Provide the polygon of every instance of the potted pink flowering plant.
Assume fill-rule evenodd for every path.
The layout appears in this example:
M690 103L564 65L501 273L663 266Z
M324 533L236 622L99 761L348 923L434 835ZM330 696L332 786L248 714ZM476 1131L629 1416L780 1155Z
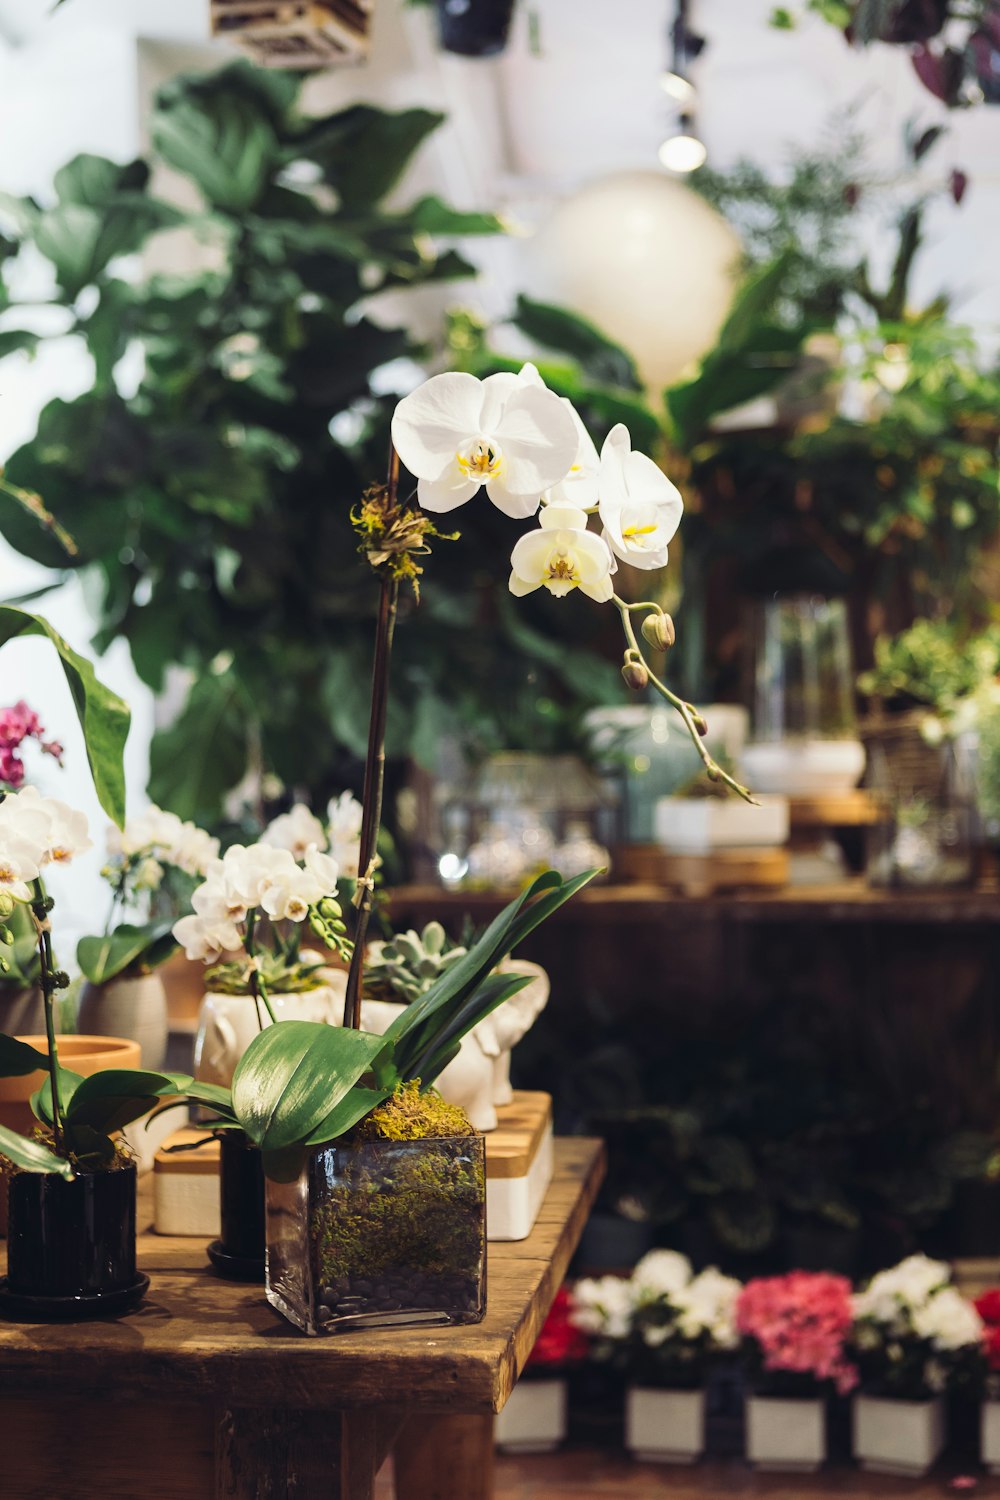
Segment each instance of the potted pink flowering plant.
M823 1272L794 1271L785 1275L752 1280L745 1286L737 1302L735 1318L750 1376L751 1389L746 1402L746 1453L751 1462L767 1469L815 1471L826 1457L826 1399L831 1390L845 1396L857 1383L859 1373L846 1352L852 1324L851 1287L846 1278Z

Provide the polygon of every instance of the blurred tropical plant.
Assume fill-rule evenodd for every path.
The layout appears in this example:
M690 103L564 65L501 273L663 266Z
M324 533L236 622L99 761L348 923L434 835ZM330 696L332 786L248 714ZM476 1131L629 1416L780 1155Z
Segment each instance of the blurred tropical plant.
M153 740L151 794L160 805L200 823L217 822L225 795L250 773L272 772L318 805L345 783L344 764L364 752L374 587L356 562L349 507L385 462L395 363L425 353L404 328L378 320L371 298L475 274L464 255L440 242L499 231L493 215L459 212L432 195L398 208L393 190L442 116L419 108L392 113L360 104L320 117L299 111L300 79L240 62L208 76L178 78L161 89L152 112L150 159L123 165L82 154L56 173L52 202L0 196L0 272L21 256L48 261L63 335L81 340L94 366L88 390L44 407L36 435L9 460L9 480L26 491L40 490L76 539L79 553L69 559L36 518L11 505L4 535L23 554L52 567L84 569L98 614L98 649L124 635L141 679L158 693L175 667L187 673L187 697L176 721ZM547 599L506 609L488 560L509 556L509 521L484 506L442 566L440 583L398 640L389 752L432 763L441 736L453 732L480 749L561 744L584 709L619 692L616 667L587 650L586 625L568 628ZM141 274L131 256L162 230L181 231L202 246L201 268L187 275ZM0 355L35 349L37 308L19 303L5 274ZM150 188L154 166L184 178L183 209Z

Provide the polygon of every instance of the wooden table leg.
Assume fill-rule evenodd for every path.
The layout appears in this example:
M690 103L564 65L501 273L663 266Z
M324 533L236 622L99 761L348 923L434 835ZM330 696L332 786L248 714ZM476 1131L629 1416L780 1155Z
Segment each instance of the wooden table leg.
M494 1489L493 1415L463 1415L444 1417L411 1417L404 1424L393 1449L396 1500L492 1500Z
M219 1411L216 1432L216 1500L372 1500L378 1460L375 1411L334 1412L277 1408L238 1408Z

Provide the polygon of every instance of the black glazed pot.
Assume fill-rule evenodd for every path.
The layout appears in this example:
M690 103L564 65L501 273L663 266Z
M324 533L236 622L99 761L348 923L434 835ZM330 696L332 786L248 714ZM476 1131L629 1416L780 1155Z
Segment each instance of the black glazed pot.
M208 1247L209 1257L219 1274L229 1279L264 1283L265 1273L265 1230L264 1177L261 1151L250 1143L241 1130L220 1131L220 1202L221 1238Z
M506 48L515 0L437 0L437 9L440 44L443 50L469 57L487 57L499 54Z
M14 1316L34 1316L58 1319L86 1317L126 1311L140 1301L148 1285L148 1278L136 1272L136 1166L131 1164L114 1170L80 1174L68 1180L49 1174L20 1172L9 1180L8 1215L8 1276L0 1286L0 1309Z

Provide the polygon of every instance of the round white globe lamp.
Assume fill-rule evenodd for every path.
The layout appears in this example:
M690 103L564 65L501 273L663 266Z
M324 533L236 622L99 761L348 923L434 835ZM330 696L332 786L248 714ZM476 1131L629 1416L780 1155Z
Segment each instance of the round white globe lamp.
M567 307L590 320L634 357L642 382L654 397L685 374L714 344L730 306L739 274L741 244L733 229L711 206L683 184L657 172L638 170L602 178L560 203L527 246L533 294Z

